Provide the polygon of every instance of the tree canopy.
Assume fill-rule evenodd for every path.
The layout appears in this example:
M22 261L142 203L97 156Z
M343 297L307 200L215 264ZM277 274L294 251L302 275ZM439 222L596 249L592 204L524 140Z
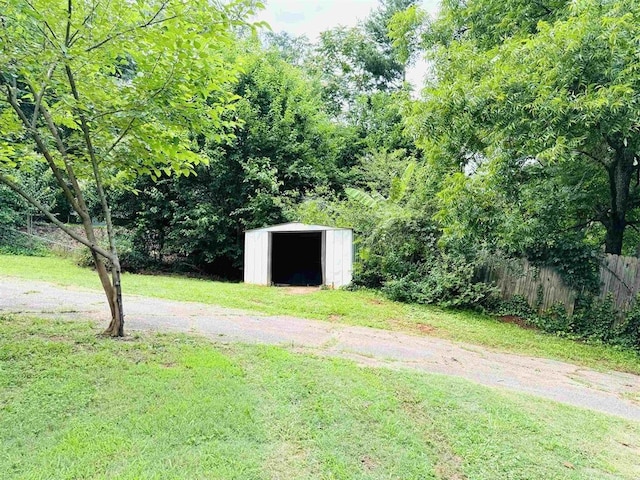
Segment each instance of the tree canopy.
M417 106L413 122L431 155L449 162L454 170L472 163L503 163L522 170L532 170L532 166L545 167L539 172L554 173L554 182L570 190L588 189L585 208L574 209L574 217L560 227L603 225L606 234L603 242L608 253L622 253L624 229L634 224L640 196L637 179L638 169L640 111L638 99L640 61L638 57L639 11L637 2L584 0L573 2L496 2L492 0L475 0L466 2L445 1L441 14L430 30L427 39L435 73L425 91L424 101Z
M198 270L229 278L238 278L242 267L243 232L247 229L286 221L289 210L310 191L333 182L337 174L336 165L339 152L336 126L331 123L320 99L318 84L298 69L288 64L275 52L256 51L243 53L243 70L232 90L237 99L227 119L234 123L233 138L222 144L216 138L203 138L202 153L207 156L207 164L196 167L196 176L177 178L162 177L159 183L144 178L135 183L138 194L127 194L127 202L119 201L118 221L136 231L136 235L147 239L146 245L165 257L173 256L198 266Z

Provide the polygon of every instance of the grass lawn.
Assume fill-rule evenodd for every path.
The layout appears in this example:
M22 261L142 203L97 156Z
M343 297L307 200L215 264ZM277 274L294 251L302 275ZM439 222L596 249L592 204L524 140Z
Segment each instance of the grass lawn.
M138 335L122 341L96 338L93 324L0 316L0 470L2 479L243 479L512 479L640 479L640 424L520 394L478 386L461 379L376 368L362 368L349 361L321 359L275 347L213 344L203 339L184 335Z
M320 290L302 295L286 289L192 279L176 276L158 276L123 274L123 287L125 294L136 294L176 300L191 301L262 312L275 315L286 315L421 334L425 333L443 338L491 347L499 350L566 361L599 369L612 369L640 374L640 356L635 352L604 345L586 344L500 322L491 316L470 312L449 311L427 306L409 305L388 301L375 292L332 290ZM7 275L28 279L41 280L64 285L100 289L98 277L93 271L76 266L71 260L57 257L31 257L0 255L0 275Z

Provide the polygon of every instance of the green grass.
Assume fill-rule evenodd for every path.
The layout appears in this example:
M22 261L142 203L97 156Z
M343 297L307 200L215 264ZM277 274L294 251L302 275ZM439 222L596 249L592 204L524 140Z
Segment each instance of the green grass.
M124 293L212 304L233 308L252 310L274 315L286 315L421 334L427 334L462 342L490 347L499 350L566 361L599 369L612 369L640 374L640 355L635 352L606 345L586 344L500 322L492 317L471 312L448 311L432 307L409 305L388 301L375 292L332 290L322 290L304 294L294 293L286 289L192 279L176 276L126 275L122 276ZM99 281L94 271L77 267L71 260L57 257L32 257L0 255L0 274L73 286L100 289Z
M478 386L460 379L377 368L362 368L349 361L321 359L275 347L212 344L203 339L184 335L140 335L120 341L96 338L94 324L0 316L0 470L3 479L291 479L564 479L639 479L640 424L520 394Z

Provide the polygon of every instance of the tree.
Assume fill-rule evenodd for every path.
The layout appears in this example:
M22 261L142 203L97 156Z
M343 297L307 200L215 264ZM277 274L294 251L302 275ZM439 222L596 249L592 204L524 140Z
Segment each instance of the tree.
M406 73L406 65L411 55L407 52L398 50L397 43L390 34L394 23L394 17L397 15L401 16L405 14L411 15L416 13L417 9L418 0L379 0L379 4L377 8L371 12L364 23L364 29L375 42L378 46L378 50L390 61L390 70L395 70L397 74L403 81Z
M335 136L336 126L331 123L319 97L317 84L300 69L285 62L276 51L254 51L242 54L245 68L233 90L238 97L233 114L235 138L223 144L214 139L204 142L203 149L211 161L196 168L197 176L163 179L156 184L144 179L135 184L139 194L128 201L138 206L128 209L134 214L123 220L140 235L150 236L162 254L188 264L202 272L228 278L238 278L242 268L243 230L286 221L288 210L314 188L328 184L335 175L337 143Z
M90 249L111 310L111 322L104 334L121 337L125 331L121 292L120 265L106 190L141 174L157 178L164 174L188 175L207 158L197 152L194 138L203 130L220 141L226 139L233 124L224 115L236 99L227 86L236 80L237 67L226 51L233 40L232 26L242 23L258 4L241 0L227 5L206 0L113 0L109 2L90 0L0 0L0 88L2 92L0 107L0 181L22 197L70 236ZM25 168L29 152L36 152L39 160L48 166L65 198L82 223L84 236L70 228L22 186L14 172ZM89 187L95 190L109 241L106 247L99 244L86 198Z
M417 0L380 0L378 7L360 24L354 27L339 26L321 33L314 55L309 56L306 66L310 71L314 71L323 83L323 96L326 103L332 106L333 112L338 118L343 111L349 111L360 96L366 96L378 92L390 92L399 90L403 86L406 64L405 58L401 60L388 33L389 25L394 14L417 3Z
M625 229L634 223L640 203L639 161L640 145L640 59L637 54L637 40L640 36L640 9L637 2L630 0L597 1L593 0L535 2L482 0L444 2L439 18L430 29L427 40L435 74L426 87L424 101L416 107L413 124L430 156L440 162L448 162L454 172L472 162L496 162L528 168L532 163L545 165L557 175L556 182L571 188L591 188L588 198L591 208L588 216L574 219L574 225L588 226L597 221L604 227L605 234L603 242L606 252L621 254ZM597 177L581 183L585 175ZM575 175L581 164L584 175Z
M275 51L279 53L280 57L290 65L303 66L312 52L313 46L306 36L295 36L286 32L281 32L277 33L266 31L261 36L265 50L270 51Z

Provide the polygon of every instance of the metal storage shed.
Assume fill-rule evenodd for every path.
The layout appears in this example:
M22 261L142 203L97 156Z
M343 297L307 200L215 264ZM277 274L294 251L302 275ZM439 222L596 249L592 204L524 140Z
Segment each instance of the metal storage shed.
M318 225L310 225L295 222L245 231L244 278L245 283L264 285L278 284L295 285L326 285L336 288L350 284L352 279L353 257L353 237L352 230Z

